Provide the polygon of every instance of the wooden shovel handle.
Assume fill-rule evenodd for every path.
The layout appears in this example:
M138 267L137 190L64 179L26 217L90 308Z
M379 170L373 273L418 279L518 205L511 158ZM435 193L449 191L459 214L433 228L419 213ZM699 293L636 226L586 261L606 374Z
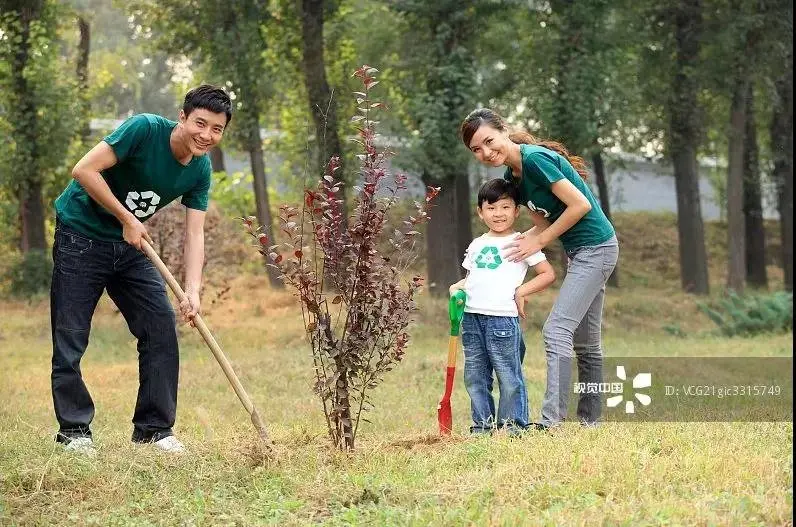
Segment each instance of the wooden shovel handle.
M212 352L245 409L250 415L252 422L261 438L268 443L271 442L265 429L263 422L252 401L233 369L226 356L209 330L201 316L197 313L193 319L194 324ZM141 244L142 250L158 269L164 279L180 302L188 298L177 281L153 248L146 240L142 239Z

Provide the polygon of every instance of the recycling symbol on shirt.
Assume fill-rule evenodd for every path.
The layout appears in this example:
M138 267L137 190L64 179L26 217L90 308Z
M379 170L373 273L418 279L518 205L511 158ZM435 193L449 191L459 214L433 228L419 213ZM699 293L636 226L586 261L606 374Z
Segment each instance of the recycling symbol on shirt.
M491 246L486 246L481 251L476 258L475 262L478 268L486 268L492 270L496 269L501 265L502 261L497 247Z
M154 214L160 201L160 196L153 191L146 191L140 192L134 191L130 191L127 195L125 203L129 210L133 212L137 218L144 218Z

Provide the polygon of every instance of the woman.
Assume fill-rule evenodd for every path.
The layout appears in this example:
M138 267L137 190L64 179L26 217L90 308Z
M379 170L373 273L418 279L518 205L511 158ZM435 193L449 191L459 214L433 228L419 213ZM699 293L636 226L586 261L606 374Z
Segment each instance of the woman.
M618 244L614 230L586 182L587 173L583 159L569 153L563 145L550 141L538 141L532 135L522 132L510 133L504 119L492 110L478 109L469 114L462 123L460 132L464 143L479 162L492 167L507 166L504 178L517 184L521 202L528 206L534 226L515 241L505 256L513 261L523 260L560 238L569 259L567 273L543 330L547 364L547 385L542 407L541 427L546 428L559 425L566 417L569 394L572 390L571 369L573 350L577 358L579 383L602 383L601 322L606 282L618 260ZM576 416L583 425L597 425L601 412L601 398L599 393L580 393Z

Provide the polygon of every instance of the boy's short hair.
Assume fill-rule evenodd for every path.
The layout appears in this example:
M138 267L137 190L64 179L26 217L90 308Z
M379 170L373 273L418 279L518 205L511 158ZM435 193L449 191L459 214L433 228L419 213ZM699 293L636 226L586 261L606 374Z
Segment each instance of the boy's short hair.
M207 84L204 84L192 89L186 93L182 109L186 116L190 114L195 109L205 109L213 113L225 113L228 125L232 117L232 107L231 100L226 91L219 87Z
M484 203L492 204L503 198L511 198L517 206L519 203L519 199L518 190L515 184L504 179L500 178L495 178L484 183L479 190L477 206L481 208Z

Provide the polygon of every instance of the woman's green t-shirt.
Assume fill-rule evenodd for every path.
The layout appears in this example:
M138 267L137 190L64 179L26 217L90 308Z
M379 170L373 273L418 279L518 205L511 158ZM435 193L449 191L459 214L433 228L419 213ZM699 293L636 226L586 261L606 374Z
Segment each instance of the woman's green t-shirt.
M606 241L616 234L614 229L602 210L590 188L568 161L558 153L540 146L522 144L520 148L522 160L522 175L520 179L515 178L510 167L505 172L504 179L514 182L518 186L520 202L527 205L530 210L541 213L551 223L558 219L567 207L553 192L551 188L555 182L565 179L569 181L584 195L591 205L591 209L574 225L559 237L565 249L570 250L581 247L597 245Z

